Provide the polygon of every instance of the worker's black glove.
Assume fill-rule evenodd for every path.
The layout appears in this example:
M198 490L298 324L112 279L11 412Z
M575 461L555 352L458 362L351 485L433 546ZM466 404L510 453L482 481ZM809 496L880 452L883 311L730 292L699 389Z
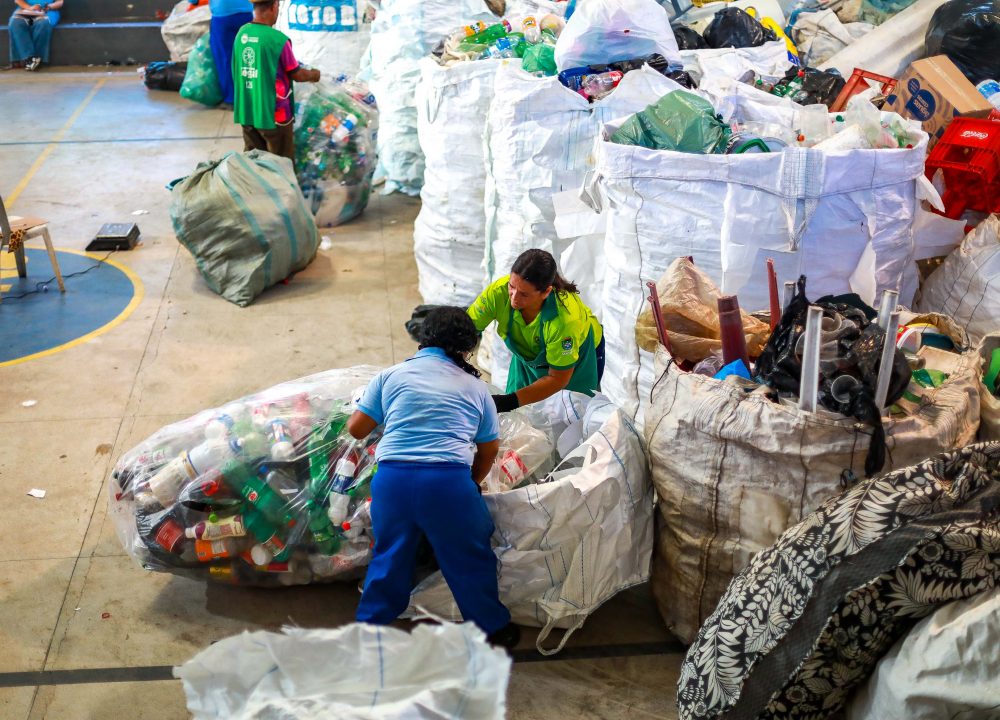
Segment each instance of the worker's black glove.
M520 407L520 404L518 399L516 393L508 393L510 394L496 395L491 395L496 406L498 413L510 412Z

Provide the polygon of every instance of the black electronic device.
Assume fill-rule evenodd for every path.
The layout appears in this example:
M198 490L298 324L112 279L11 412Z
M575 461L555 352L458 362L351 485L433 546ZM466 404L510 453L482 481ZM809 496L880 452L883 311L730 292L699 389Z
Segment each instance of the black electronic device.
M119 251L130 250L134 248L140 235L140 231L136 223L108 223L103 225L92 241L86 247L86 251Z

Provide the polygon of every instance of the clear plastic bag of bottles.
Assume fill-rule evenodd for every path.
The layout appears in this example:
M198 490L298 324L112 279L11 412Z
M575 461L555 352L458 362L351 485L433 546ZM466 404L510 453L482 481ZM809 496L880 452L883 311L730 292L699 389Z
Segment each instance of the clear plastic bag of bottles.
M373 538L370 514L370 484L376 470L375 453L381 430L358 442L346 430L347 420L378 367L361 366L334 370L287 382L162 428L119 459L109 481L110 511L125 549L147 569L239 585L276 586L329 582L359 577L370 560ZM501 450L483 491L498 492L542 479L555 464L554 439L542 420L522 410L501 418Z
M331 83L321 82L304 102L298 105L295 123L295 169L300 186L320 228L339 225L361 214L368 203L376 162L375 144L378 125L378 114L374 98L365 85L341 76Z
M375 468L374 454L378 433L357 442L344 429L354 401L378 370L370 366L326 372L283 384L164 427L118 460L110 480L111 509L124 548L146 568L237 584L267 586L303 584L357 577L370 559L369 487Z

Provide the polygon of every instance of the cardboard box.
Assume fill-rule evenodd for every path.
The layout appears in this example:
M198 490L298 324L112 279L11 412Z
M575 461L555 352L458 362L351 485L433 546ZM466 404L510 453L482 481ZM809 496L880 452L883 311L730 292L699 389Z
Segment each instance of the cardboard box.
M962 73L948 57L941 55L914 61L899 80L893 93L887 98L886 109L890 109L904 117L919 120L930 137L929 148L935 144L955 116L986 117L993 108L990 103Z

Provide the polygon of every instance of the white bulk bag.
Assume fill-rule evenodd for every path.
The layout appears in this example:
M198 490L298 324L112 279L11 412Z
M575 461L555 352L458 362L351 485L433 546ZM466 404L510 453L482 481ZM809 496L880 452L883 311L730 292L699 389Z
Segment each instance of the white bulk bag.
M503 649L489 646L483 633L472 624L418 625L410 633L396 628L353 623L336 629L284 628L282 632L247 632L216 642L173 671L183 683L188 708L195 720L230 720L256 718L294 718L302 720L341 718L376 720L427 718L466 718L472 720L504 720L505 700L512 660Z
M653 565L653 591L664 619L678 638L689 643L724 593L731 579L747 565L754 554L772 544L782 533L852 482L849 473L863 477L871 430L854 419L823 410L809 414L788 403L776 403L759 394L748 394L742 387L702 375L679 371L662 347L657 351L657 376L646 415L645 434L654 484L658 498L658 536ZM926 402L913 415L893 416L884 420L887 449L884 472L914 464L939 452L963 447L975 441L979 420L976 353L970 350L958 357L958 367L939 388L923 391ZM906 321L938 323L963 344L964 334L945 319L932 316L908 316Z
M187 0L180 0L174 7L161 27L161 36L170 54L170 60L176 62L187 61L190 53L198 39L210 31L211 13L207 5L197 7L193 9Z
M370 87L378 103L380 114L378 145L380 169L386 180L385 192L399 191L416 196L423 182L424 162L418 139L415 89L420 77L419 62L443 39L461 26L482 20L488 24L499 22L482 0L383 0L372 24L370 52Z
M588 0L580 3L560 36L555 48L555 60L558 71L594 64L603 64L659 53L672 65L680 65L680 59L676 41L666 10L654 0Z
M941 718L954 718L964 720L996 720L1000 698L1000 596L1000 590L994 589L969 598L946 604L914 626L879 662L867 683L860 688L847 708L847 720L937 720Z
M915 306L920 311L937 312L951 316L970 336L975 343L986 334L1000 329L1000 215L991 215L966 236L958 248L924 282Z
M604 252L603 321L607 346L607 364L602 389L632 418L639 420L652 376L652 358L635 345L635 323L647 296L645 282L657 280L677 256L692 256L697 266L719 284L724 295L738 294L741 307L751 312L768 307L765 259L774 258L779 279L786 282L807 274L809 297L858 291L869 304L886 289L900 290L900 303L908 304L917 284L912 231L918 181L923 175L927 135L916 129L921 141L912 149L828 151L797 147L778 153L700 155L615 144L609 141L620 122L607 125L596 151L597 175L607 222ZM744 93L708 95L727 121L735 111L744 119L774 122L783 117L787 127L795 127L795 104L757 102L760 92L748 87Z
M499 571L500 600L509 608L515 623L543 628L537 639L538 650L548 653L560 650L571 633L583 625L588 615L618 592L648 579L653 537L653 498L640 437L620 412L615 409L601 427L572 452L543 482L500 493L483 495L497 528L491 541L500 562ZM427 613L457 619L460 615L443 576L437 572L419 585L411 596L410 614ZM569 628L554 651L543 651L541 647L551 629ZM607 410L602 400L594 410Z
M485 249L484 199L486 176L483 147L483 130L493 93L493 82L500 60L464 61L445 68L428 56L420 62L421 80L416 89L417 123L420 146L425 158L424 186L421 190L422 206L414 224L414 253L418 270L420 292L424 303L469 306L486 286L483 258Z
M333 79L342 74L353 78L359 71L362 57L365 53L370 39L370 26L363 22L364 0L343 0L331 2L317 2L313 0L285 0L280 6L278 19L275 27L291 39L296 59L320 70L325 80Z

